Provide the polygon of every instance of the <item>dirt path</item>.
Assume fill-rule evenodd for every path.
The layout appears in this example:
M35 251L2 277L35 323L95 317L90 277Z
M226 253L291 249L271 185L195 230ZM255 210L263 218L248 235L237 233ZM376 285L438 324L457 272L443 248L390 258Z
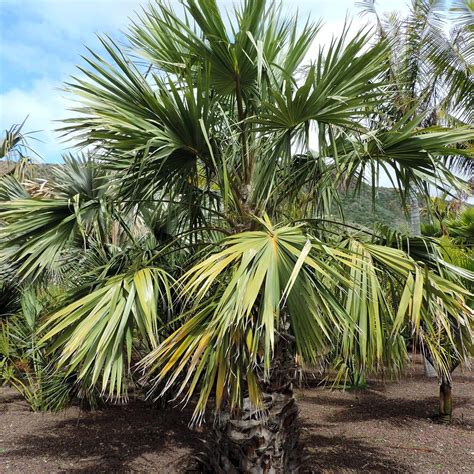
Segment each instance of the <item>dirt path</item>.
M436 424L429 419L437 410L437 384L435 380L427 379L420 374L421 367L417 366L413 374L396 384L371 383L368 389L361 391L330 391L319 387L300 390L298 394L302 424L302 439L306 448L306 472L441 472L445 473L474 472L474 373L459 373L454 377L455 423L448 427ZM190 431L187 427L190 411L156 410L141 402L90 413L74 407L58 414L37 414L29 412L27 407L11 389L0 388L0 472L18 473L85 472L174 472L193 452L203 448L199 440L203 434Z

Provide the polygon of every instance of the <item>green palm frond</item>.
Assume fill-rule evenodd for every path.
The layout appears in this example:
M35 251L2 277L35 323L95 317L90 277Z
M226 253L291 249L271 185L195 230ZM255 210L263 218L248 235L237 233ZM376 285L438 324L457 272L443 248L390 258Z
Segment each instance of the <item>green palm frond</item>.
M402 334L410 334L415 340L428 349L440 373L448 373L451 366L449 359L455 357L466 362L472 354L472 339L474 332L474 314L465 302L472 297L463 285L463 278L470 277L467 270L443 263L441 256L441 247L435 247L435 241L419 242L419 251L414 240L408 244L400 240L394 247L390 247L351 239L348 244L353 253L354 262L359 261L350 270L354 287L348 290L346 304L346 309L351 318L342 340L341 357L345 362L339 376L346 377L345 369L351 368L367 373L386 368L393 369L397 372L404 366L407 356Z
M378 14L375 2L370 0L359 3L364 13L375 17L379 38L390 43L390 57L387 75L391 81L391 87L395 95L394 100L391 105L393 113L397 114L415 106L420 112L430 111L430 124L438 123L443 125L463 122L467 124L472 123L473 98L472 63L474 51L472 44L473 33L468 18L472 21L472 5L463 0L453 2L448 11L444 2L419 0L412 2L408 14L403 17L399 14L384 16Z
M50 351L60 350L59 367L64 367L67 373L78 373L78 380L84 380L93 386L101 379L101 392L111 398L126 398L131 369L134 340L138 335L152 348L156 348L160 339L159 330L168 318L164 311L170 307L172 279L165 271L156 267L146 267L131 273L118 275L109 279L89 293L49 316L39 331L45 333L40 342L52 342Z
M466 27L472 31L472 21L474 14L474 4L472 0L451 0L450 11L454 17L455 21L461 23L461 25Z
M362 52L370 37L370 32L362 31L348 41L348 26L338 38L334 38L327 49L320 49L314 65L310 67L304 83L294 91L290 81L279 95L277 90L272 97L273 103L264 104L267 110L261 118L263 130L275 130L296 131L306 123L312 120L321 123L336 125L359 129L364 129L357 120L370 114L374 106L380 103L382 94L380 75L383 69L388 47L381 42L367 51Z
M3 261L14 262L23 278L33 275L37 275L55 263L60 256L62 251L73 241L81 236L81 227L78 220L76 211L80 208L79 203L66 200L38 200L28 199L0 203L0 219L8 225L0 226L0 256ZM86 205L80 210L86 212L95 211L91 205Z
M447 224L449 230L449 234L454 238L466 243L470 245L474 245L474 207L468 207L456 218L450 219Z
M455 130L436 127L425 129L418 129L421 117L410 119L410 113L387 130L382 129L369 133L362 137L361 142L354 142L354 146L351 151L351 144L341 143L339 156L340 176L345 180L354 180L357 185L368 179L374 187L378 184L380 174L385 172L406 203L410 189L417 188L423 195L429 195L430 187L437 188L443 192L451 193L456 190L467 190L467 184L451 172L445 165L445 160L450 157L463 157L467 161L474 161L474 156L471 148L464 148L461 144L471 141L474 137L474 129L470 127L459 128Z
M197 119L205 115L206 96L195 96L188 91L183 97L173 85L157 76L153 75L153 88L139 70L110 38L99 38L113 63L111 64L91 51L92 59L87 59L90 69L80 68L87 78L83 79L73 78L74 82L68 84L69 88L83 98L84 106L76 110L83 116L67 120L70 125L62 130L75 134L82 145L99 144L106 150L129 153L156 149L155 153L165 157L182 148L192 155L194 150L201 150L202 146L196 140L202 136Z
M27 199L30 197L24 186L19 182L17 178L11 175L7 174L0 178L0 201L7 201L21 199Z
M13 262L22 278L37 276L46 270L50 270L58 265L64 252L70 248L83 246L88 238L95 236L103 239L107 228L110 224L111 208L104 200L104 195L109 184L106 176L93 160L84 156L74 157L70 155L64 157L65 161L64 166L54 169L54 181L52 185L52 198L31 198L22 185L12 177L4 177L0 182L0 197L4 194L5 200L0 201L0 218L3 224L0 228L0 260Z
M470 308L466 305L465 300L470 295L468 291L450 278L440 275L419 265L402 251L372 244L364 246L378 265L391 274L392 278L397 279L403 283L393 328L394 335L399 331L407 317L421 344L429 345L429 350L436 362L440 371L447 372L449 365L444 362L444 355L447 346L463 359L470 354L459 353L461 347L456 340L458 331L463 332L463 340L468 346L472 346L474 314ZM445 346L441 343L441 337L446 337Z
M22 129L27 119L26 117L25 120L20 124L11 126L9 130L5 130L5 134L0 143L0 158L5 158L16 152L20 157L24 156L22 151L25 147L25 136L22 132Z
M340 353L343 362L339 369L338 378L345 378L349 375L357 379L357 373L361 376L387 368L398 373L407 361L406 347L402 336L399 331L392 335L392 331L395 318L394 303L391 299L383 273L376 266L371 254L362 243L355 240L351 240L348 247L352 257L352 266L348 268L353 286L347 291L347 295L343 295L349 319L348 323L343 332ZM356 373L348 374L348 369Z
M62 156L63 162L62 166L56 166L53 170L53 185L55 193L59 196L71 199L78 195L84 198L91 200L98 199L107 191L108 177L100 167L99 162L89 155L83 154L71 155L73 154L67 154Z
M298 351L305 360L313 361L327 349L333 329L344 322L345 312L329 288L332 282L345 281L337 269L337 252L319 243L309 241L299 227L274 227L268 222L262 222L266 230L237 234L223 241L223 249L194 266L182 277L182 291L184 299L192 304L194 314L174 333L144 359L142 365L149 372L158 374L154 380L156 388L164 382L164 392L182 375L179 393L184 392L189 400L199 383L207 389L201 391L195 413L197 420L202 416L213 387L215 387L216 407L220 411L225 399L231 409L237 409L241 403L243 392L248 393L256 407L260 406L260 388L256 372L260 370L267 380L270 376L271 362L278 334L284 335L288 329L283 326L287 321ZM335 259L331 266L324 260L328 257Z
M281 6L277 2L256 1L244 1L241 6L235 6L230 16L235 20L236 26L226 27L226 19L215 1L192 1L184 4L184 19L180 18L169 6L161 2L152 6L139 17L139 21L133 24L129 37L138 54L153 64L157 69L180 76L185 71L197 71L203 62L210 66L211 78L211 85L219 94L252 96L264 80L270 81L276 78L290 79L312 44L319 27L309 21L302 27L298 25L297 18L283 18ZM269 71L274 64L279 66L279 70Z

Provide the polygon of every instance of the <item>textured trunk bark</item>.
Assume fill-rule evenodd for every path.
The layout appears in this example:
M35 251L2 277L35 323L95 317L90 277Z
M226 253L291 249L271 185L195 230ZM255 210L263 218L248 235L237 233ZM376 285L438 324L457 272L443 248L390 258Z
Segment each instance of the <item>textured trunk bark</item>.
M421 226L420 213L420 209L417 196L415 192L410 192L409 201L409 209L410 225L411 231L414 236L418 236L421 235Z
M440 421L446 423L450 423L452 418L452 387L451 383L448 379L443 376L441 379L439 401L439 413Z
M264 403L265 411L264 416L252 409L248 399L244 399L244 407L238 419L227 416L222 416L215 428L216 453L211 463L214 472L263 474L264 473L292 473L298 471L298 463L300 459L298 445L299 427L297 421L298 410L293 393L292 384L264 393Z
M421 228L420 209L418 199L415 192L411 191L409 197L409 210L410 226L411 232L413 236L421 236ZM423 356L425 376L430 377L436 377L437 374L434 368L428 359L424 354Z

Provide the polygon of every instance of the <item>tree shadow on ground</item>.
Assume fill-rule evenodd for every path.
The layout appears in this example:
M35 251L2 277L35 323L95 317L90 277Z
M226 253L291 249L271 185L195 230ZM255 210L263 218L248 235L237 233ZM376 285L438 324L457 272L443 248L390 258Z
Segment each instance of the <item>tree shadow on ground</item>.
M192 455L202 449L203 443L201 434L191 431L187 425L191 417L191 410L164 409L158 410L143 402L136 401L125 406L108 406L105 410L84 413L77 418L59 419L53 423L48 423L47 430L44 434L32 434L20 436L14 440L14 449L8 449L8 458L13 461L15 457L25 459L52 458L64 460L64 471L72 472L112 472L149 471L157 460L154 456L159 455L160 466L156 466L159 472L174 472L181 463L184 467Z
M388 422L396 426L402 426L411 421L418 420L430 421L438 412L438 400L436 396L412 399L389 397L379 391L370 389L351 391L349 398L335 398L322 393L303 398L305 403L313 403L321 407L339 407L337 411L328 415L326 421L333 423L348 423L370 421L375 420ZM464 426L462 422L456 418L456 410L468 406L471 401L466 397L454 397L454 421L461 429L472 430L470 426Z
M314 434L315 428L311 426L307 426L302 429L308 433L302 437L305 450L305 459L302 471L304 473L309 473L328 472L328 468L332 472L339 472L353 470L360 472L387 473L406 472L411 470L401 462L391 458L374 447L362 441L349 438L342 436L325 436Z

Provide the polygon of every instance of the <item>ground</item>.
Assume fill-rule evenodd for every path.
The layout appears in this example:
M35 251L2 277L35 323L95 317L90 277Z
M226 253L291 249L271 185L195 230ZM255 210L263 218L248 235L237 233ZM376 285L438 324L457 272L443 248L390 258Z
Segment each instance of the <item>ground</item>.
M439 425L430 418L437 410L437 381L422 376L422 368L419 364L399 383L372 381L365 390L333 391L318 386L301 389L297 392L302 425L302 438L305 448L304 472L405 472L442 473L474 472L474 372L456 372L454 379L454 423L450 426ZM99 472L176 472L195 452L203 451L202 432L193 432L187 428L190 412L173 409L159 410L139 401L135 401L126 406L115 406L93 412L86 412L74 407L58 414L43 414L31 413L26 405L11 389L3 387L0 391L0 473Z

